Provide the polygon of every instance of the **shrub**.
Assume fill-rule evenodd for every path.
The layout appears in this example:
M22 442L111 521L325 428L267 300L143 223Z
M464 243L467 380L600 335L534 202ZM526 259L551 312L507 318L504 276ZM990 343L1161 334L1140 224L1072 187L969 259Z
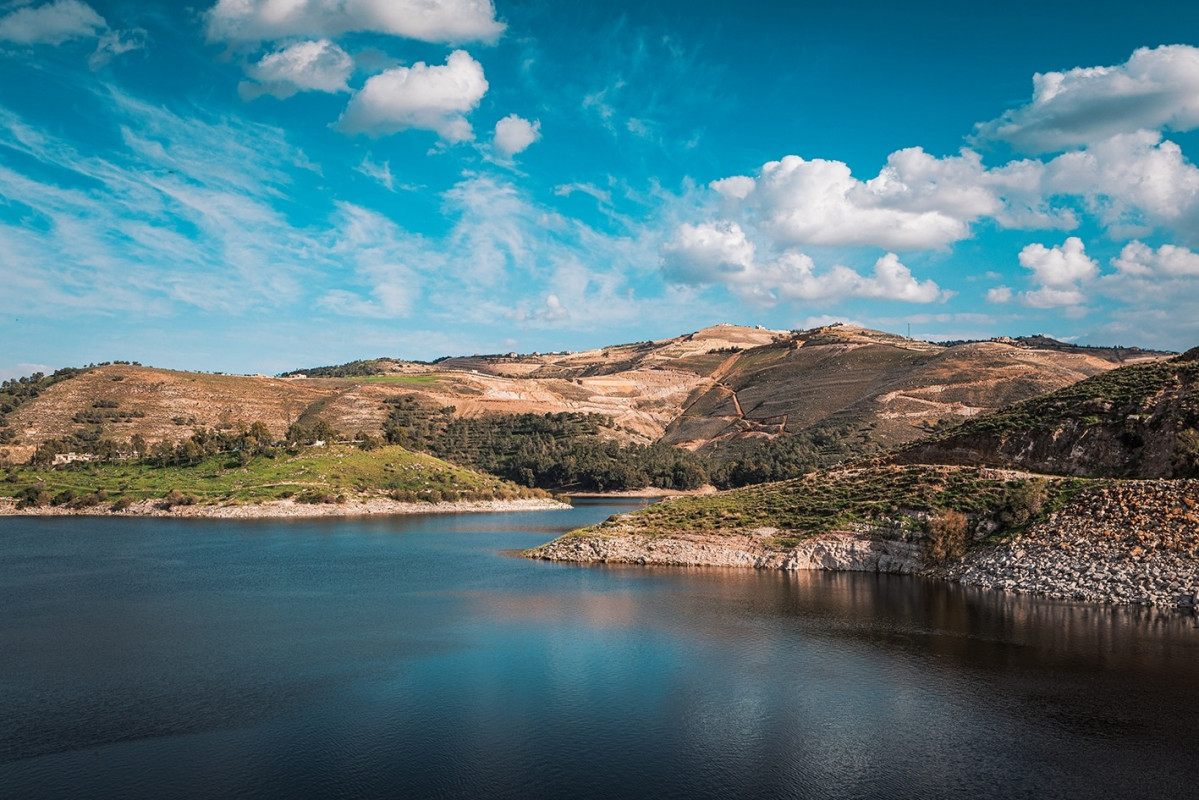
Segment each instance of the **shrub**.
M126 495L119 497L111 507L111 511L123 511L129 508L133 504L133 499Z
M926 561L932 564L943 564L949 561L958 559L965 555L969 528L967 517L960 512L947 508L929 518L926 525L926 536L924 554Z
M1006 528L1019 528L1027 525L1039 516L1048 497L1048 482L1043 479L1030 479L1018 483L1009 491L1006 505L998 515L999 522Z
M34 486L28 487L20 492L16 496L18 509L22 509L34 507L44 507L51 504L52 499L49 493L44 486L39 484Z
M322 492L314 489L305 491L296 496L297 502L312 504L326 504L345 503L346 499L344 495L337 495L327 492Z
M169 510L176 506L182 506L193 505L198 502L198 498L194 495L184 493L177 489L171 489L164 497L160 505L164 510Z
M1199 477L1199 431L1192 429L1188 429L1179 433L1175 440L1172 455L1172 463L1173 477L1181 478L1188 477Z
M68 507L74 509L81 509L88 508L99 505L106 499L106 495L102 498L99 492L95 492L82 495L77 497L68 503Z

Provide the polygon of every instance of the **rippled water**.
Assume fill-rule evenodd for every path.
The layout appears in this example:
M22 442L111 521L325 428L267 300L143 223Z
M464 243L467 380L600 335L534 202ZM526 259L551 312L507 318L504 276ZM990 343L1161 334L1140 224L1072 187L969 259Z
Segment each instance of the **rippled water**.
M1199 634L1193 617L1016 598L903 577L563 566L516 559L511 553L626 507L598 502L568 512L318 521L0 519L0 796L17 798L574 797L1185 797L1199 779Z

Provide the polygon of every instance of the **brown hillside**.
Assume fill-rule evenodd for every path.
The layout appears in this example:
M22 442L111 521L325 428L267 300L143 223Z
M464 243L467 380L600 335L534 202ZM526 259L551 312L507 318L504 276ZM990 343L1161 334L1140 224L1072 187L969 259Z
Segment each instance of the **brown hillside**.
M99 423L106 435L122 440L139 433L150 442L186 438L195 427L220 427L262 421L279 436L317 402L333 397L348 386L343 380L314 382L269 378L182 372L127 365L112 365L94 368L74 378L53 385L37 399L18 408L8 419L21 441L32 444L78 432L90 423L74 421L78 414L96 414L104 419Z
M679 446L731 454L756 440L801 432L832 422L861 432L861 440L882 448L916 439L938 422L968 419L979 413L1067 386L1117 366L1106 351L1034 347L1014 340L937 345L852 326L834 326L799 332L719 325L682 336L580 352L447 358L430 365L383 359L367 362L378 375L324 378L340 368L315 368L307 378L271 378L178 372L126 365L103 366L56 384L8 416L22 449L9 448L18 457L40 441L86 431L122 441L138 433L149 442L184 439L197 427L227 427L261 421L280 436L291 423L324 420L343 432L381 432L389 397L415 395L430 404L454 407L457 415L569 412L605 414L617 423L608 435L640 443L662 440ZM1158 358L1159 354L1136 352L1143 361Z

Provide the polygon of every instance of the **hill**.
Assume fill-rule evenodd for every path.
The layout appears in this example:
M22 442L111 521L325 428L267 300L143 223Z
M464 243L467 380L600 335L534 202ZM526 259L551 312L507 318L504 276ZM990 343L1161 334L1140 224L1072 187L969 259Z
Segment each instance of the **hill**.
M979 417L902 449L892 460L898 463L976 464L1011 467L1055 474L1141 478L1199 477L1199 364L1194 351L1167 361L1121 367L1048 394Z
M855 571L930 575L980 587L1043 594L1064 599L1188 608L1199 607L1199 480L1135 481L1050 477L1004 470L958 466L892 465L817 472L795 480L755 486L706 496L674 499L570 533L524 554L528 557L555 561L693 566L736 566L763 569Z
M802 332L718 325L678 337L578 352L481 355L418 363L383 358L312 369L286 377L216 375L162 370L128 364L111 364L80 370L44 386L0 416L8 441L0 441L0 457L12 462L28 461L36 447L52 440L67 440L67 449L86 451L101 442L181 441L198 429L231 430L260 421L278 439L293 425L323 424L343 434L385 437L484 469L498 461L469 443L494 436L497 416L576 414L588 459L610 442L623 449L607 461L626 459L632 446L668 446L696 453L696 459L651 454L653 464L595 482L616 489L662 474L694 473L696 464L724 486L794 475L852 457L881 452L925 435L932 429L1063 387L1116 367L1118 360L1162 358L1162 354L1120 349L1103 350L1016 340L937 345L852 326L829 326ZM579 474L545 459L573 459L579 448L560 443L523 454L524 464L503 459L505 475L541 485L554 485L554 475ZM411 402L405 430L394 420L399 402ZM447 427L446 414L462 423Z

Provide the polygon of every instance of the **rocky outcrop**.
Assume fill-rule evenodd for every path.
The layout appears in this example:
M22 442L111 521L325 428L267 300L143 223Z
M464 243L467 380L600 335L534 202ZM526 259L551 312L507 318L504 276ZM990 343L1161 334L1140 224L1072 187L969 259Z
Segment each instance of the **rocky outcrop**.
M792 570L821 570L913 574L924 568L920 547L915 543L851 533L827 534L806 539L786 549L771 545L773 528L754 535L743 536L707 535L648 536L638 534L618 535L603 534L566 536L528 552L529 557L554 561L681 566L721 566Z

